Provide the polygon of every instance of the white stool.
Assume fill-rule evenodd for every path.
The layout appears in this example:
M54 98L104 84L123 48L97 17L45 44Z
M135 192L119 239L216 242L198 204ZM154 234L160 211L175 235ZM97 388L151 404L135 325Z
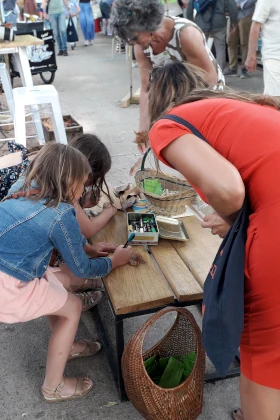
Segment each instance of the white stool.
M25 108L25 106L30 106L46 104L50 104L52 108L52 113L49 114L51 118L56 140L57 142L67 144L67 139L58 96L56 89L51 85L44 85L40 86L35 86L15 88L13 91L14 95L15 115L15 141L26 146ZM35 111L39 116L39 111ZM38 140L42 143L42 141Z
M115 52L120 55L122 54L121 49L121 40L117 36L113 36L112 39L112 61L114 58ZM126 61L127 60L129 59L129 45L125 44ZM119 43L119 52L116 52L115 49L115 44L118 43Z
M7 102L10 114L11 114L12 119L14 119L14 106L13 93L11 84L10 77L7 71L6 64L2 63L0 63L0 77L3 90L6 97Z

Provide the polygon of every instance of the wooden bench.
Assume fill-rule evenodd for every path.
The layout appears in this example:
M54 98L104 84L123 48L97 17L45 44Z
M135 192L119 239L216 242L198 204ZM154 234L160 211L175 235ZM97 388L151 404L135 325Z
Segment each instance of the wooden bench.
M221 242L220 238L213 236L209 230L202 229L198 220L194 217L187 217L183 219L190 238L189 242L182 242L160 239L158 245L149 247L135 246L134 250L141 253L146 263L138 267L133 267L128 265L120 267L112 271L104 280L105 286L114 317L115 324L117 363L114 363L114 356L99 313L97 305L92 311L93 318L98 328L114 378L117 383L120 399L124 400L125 396L121 370L121 359L124 348L123 319L155 312L164 306L188 306L201 304L203 296L203 284ZM119 244L126 243L127 237L126 214L119 212L111 220L103 230L92 238L92 243L104 241Z

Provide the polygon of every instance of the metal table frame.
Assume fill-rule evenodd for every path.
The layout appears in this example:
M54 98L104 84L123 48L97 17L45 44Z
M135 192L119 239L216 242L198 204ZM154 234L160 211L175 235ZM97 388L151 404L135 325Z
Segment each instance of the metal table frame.
M144 310L136 311L126 314L116 315L108 293L106 292L109 304L111 308L114 319L115 334L116 340L116 358L110 341L110 340L106 332L98 309L98 305L91 309L91 314L96 326L103 345L113 378L117 388L120 400L123 401L127 400L123 379L121 365L121 361L124 348L124 340L123 321L126 319L148 314L152 314L168 306L180 307L197 306L201 307L202 303L202 299L191 301L180 302L175 299L173 303ZM205 383L209 383L236 377L240 375L240 369L239 368L232 368L226 377L219 376L216 372L205 375ZM239 355L236 355L236 361L240 363Z

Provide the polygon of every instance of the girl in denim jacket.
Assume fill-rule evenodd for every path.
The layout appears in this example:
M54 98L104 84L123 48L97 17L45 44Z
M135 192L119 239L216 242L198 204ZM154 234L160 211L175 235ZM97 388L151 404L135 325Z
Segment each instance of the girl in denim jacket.
M58 268L52 269L48 266L53 249L57 248L70 270L79 278L105 276L115 267L128 263L131 253L131 248L118 247L111 257L89 258L93 250L81 233L73 204L82 194L91 169L85 156L70 146L56 143L45 145L28 167L24 180L13 185L9 198L0 203L0 322L9 323L23 322L47 315L49 320L51 331L48 350L45 379L42 388L42 393L45 400L51 402L80 398L89 392L94 385L89 378L63 378L66 362L80 355L85 355L83 351L84 342L74 342L82 308L81 300L71 293L67 292L62 283L67 282L66 275ZM98 342L88 342L87 356L92 355L99 351L101 346Z

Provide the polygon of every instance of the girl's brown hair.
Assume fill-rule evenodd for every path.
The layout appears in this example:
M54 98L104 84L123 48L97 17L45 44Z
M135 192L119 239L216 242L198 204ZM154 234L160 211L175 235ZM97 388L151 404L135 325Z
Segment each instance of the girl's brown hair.
M111 157L109 152L105 145L101 141L98 137L92 134L81 134L71 141L71 146L80 151L87 159L89 163L91 169L91 173L89 178L91 182L91 199L93 203L98 204L102 192L108 197L111 203L109 191L107 184L105 180L105 176L111 168Z
M75 192L74 188L79 186L84 183L85 177L92 171L86 158L82 153L70 146L52 142L43 146L34 159L27 168L23 185L21 189L27 191L27 197L36 200L44 200L45 205L51 207L55 207L64 202L72 204ZM34 188L38 189L40 192L35 196L29 194Z
M268 105L280 110L280 100L272 97L260 94L253 94L246 92L237 92L227 88L223 90L211 90L206 80L206 73L194 66L187 63L175 62L156 69L151 73L150 82L148 90L149 100L149 108L151 124L155 122L164 114L172 108L180 105L205 99L218 98L225 98L263 105Z

